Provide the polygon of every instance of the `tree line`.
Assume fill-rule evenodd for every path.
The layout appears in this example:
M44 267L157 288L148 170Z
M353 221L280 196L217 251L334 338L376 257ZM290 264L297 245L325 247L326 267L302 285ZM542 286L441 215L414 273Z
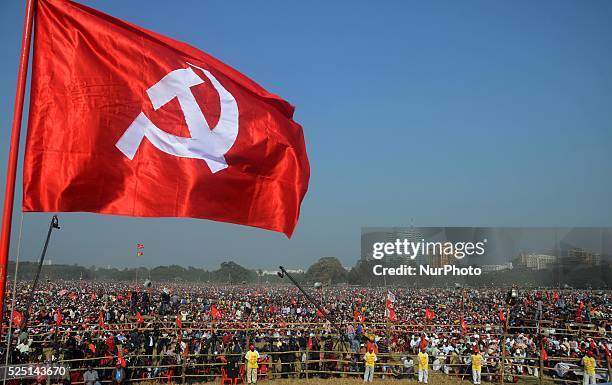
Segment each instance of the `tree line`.
M515 285L533 287L612 288L612 270L610 262L606 261L600 266L583 267L579 266L566 266L543 270L516 269L494 272L477 276L460 277L444 276L417 276L413 277L397 276L376 276L371 272L374 264L382 264L388 267L396 267L402 262L386 259L377 261L360 259L352 268L346 269L336 257L323 257L309 267L304 274L292 274L297 281L309 285L317 283L324 285L348 284L361 286L448 287L470 286L474 287L507 286ZM106 281L143 281L147 279L156 282L162 281L234 284L273 283L280 283L282 279L275 275L264 275L262 270L248 269L232 261L222 262L217 270L208 270L191 266L185 267L177 265L130 268L117 268L87 267L76 265L44 265L41 272L41 280L71 280L76 279ZM18 269L18 280L33 280L39 264L32 262L20 262ZM16 264L10 260L8 272L9 279L13 278Z

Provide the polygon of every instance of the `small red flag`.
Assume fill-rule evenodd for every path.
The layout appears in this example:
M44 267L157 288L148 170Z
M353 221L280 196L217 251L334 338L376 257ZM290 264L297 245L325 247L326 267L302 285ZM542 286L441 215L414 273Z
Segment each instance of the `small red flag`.
M137 312L136 316L136 320L137 324L141 324L145 322L144 321L140 312Z
M57 311L56 320L56 324L57 326L61 325L62 321L62 314L60 308L58 308Z
M321 308L322 309L317 309L316 315L319 317L324 317L324 312L325 314L329 313L325 309Z
M104 320L104 316L102 311L99 312L98 322L99 326L104 329L108 329L108 326L105 324Z
M176 319L176 325L179 329L182 328L182 324L181 315L179 314L177 314Z
M424 334L422 336L419 345L420 350L426 349L428 345L428 341Z
M216 319L221 318L221 313L214 304L211 308L211 315L213 319Z
M365 321L365 317L357 310L355 310L354 313L354 320L360 323L364 323Z
M582 314L582 308L580 308L576 310L575 315L575 320L578 322L582 322L583 319Z
M23 325L25 318L22 313L17 310L13 310L12 313L12 322L17 328L21 328L22 324Z
M367 342L367 349L368 353L371 349L373 349L375 354L378 354L379 352L377 345L373 343L369 340Z
M467 325L463 317L461 319L461 327L464 334L467 333Z
M389 291L388 291L385 305L386 309L385 310L385 314L388 318L389 320L393 322L397 321L397 319L394 308L394 303L396 302L396 298L394 294Z
M541 357L543 361L548 361L548 355L546 350L543 345L541 348Z
M252 226L282 232L291 237L298 220L301 202L307 191L310 172L302 127L293 120L294 107L280 97L269 92L238 71L196 48L110 16L74 1L38 0L36 13L30 103L23 178L23 212L69 212L82 211L106 214L149 217L192 217Z
M505 322L506 320L505 314L504 313L502 309L500 309L499 314L499 318L501 322Z
M125 368L127 363L123 356L121 349L119 349L118 352L118 358L117 363L121 365L121 367Z
M433 320L434 316L435 318L435 313L434 311L429 309L430 308L426 308L425 316L426 320Z

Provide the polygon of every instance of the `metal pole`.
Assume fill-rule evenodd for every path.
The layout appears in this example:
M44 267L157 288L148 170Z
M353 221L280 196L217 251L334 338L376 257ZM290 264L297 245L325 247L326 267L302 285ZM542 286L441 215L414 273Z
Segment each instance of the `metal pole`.
M542 351L544 350L544 345L541 339L541 334L539 335L540 339L540 345L541 347L539 357L539 369L540 371L538 380L538 384L541 385L542 385L543 381L544 369L544 363L542 355Z
M335 321L331 319L324 308L311 296L307 293L291 275L287 272L283 266L279 266L280 272L278 272L279 277L282 278L286 275L289 279L300 291L317 309L326 319L334 327L338 330L341 337L341 341L344 348L346 343L348 342L348 338L343 330L342 325L338 326Z
M15 187L16 176L23 108L31 39L33 22L36 5L36 0L27 0L21 50L14 109L8 162L4 201L0 242L0 309L4 304L9 251ZM0 324L2 323L3 315L3 311L0 311Z
M24 323L24 329L27 324L29 316L29 309L31 305L38 281L50 239L51 234L53 229L60 229L57 215L53 215L52 219L50 223L46 239L44 244L36 274L26 303L26 313Z

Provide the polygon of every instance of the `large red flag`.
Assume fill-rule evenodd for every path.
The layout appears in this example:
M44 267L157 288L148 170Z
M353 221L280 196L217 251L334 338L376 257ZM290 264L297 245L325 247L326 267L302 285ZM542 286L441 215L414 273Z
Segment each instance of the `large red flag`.
M112 17L80 4L65 0L39 0L37 8L29 119L24 168L23 211L81 211L120 215L155 217L195 217L258 227L292 234L298 220L300 205L308 187L309 167L302 129L293 119L294 107L227 65L193 47Z

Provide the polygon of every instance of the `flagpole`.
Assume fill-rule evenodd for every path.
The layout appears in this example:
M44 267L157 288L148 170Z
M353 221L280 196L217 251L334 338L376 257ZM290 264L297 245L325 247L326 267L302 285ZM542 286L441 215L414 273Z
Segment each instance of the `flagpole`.
M6 182L5 195L3 209L2 223L0 245L0 305L3 306L5 297L7 272L13 209L16 175L22 118L29 57L34 14L35 10L36 0L26 0L26 9L21 49L14 109ZM4 316L3 311L0 311L0 324Z

